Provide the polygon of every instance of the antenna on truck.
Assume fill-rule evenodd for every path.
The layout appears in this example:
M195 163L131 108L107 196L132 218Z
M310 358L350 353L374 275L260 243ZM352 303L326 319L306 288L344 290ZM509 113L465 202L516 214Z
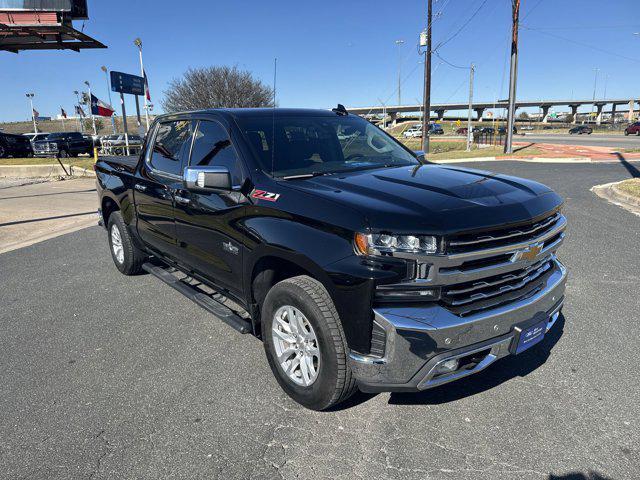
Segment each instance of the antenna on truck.
M274 69L273 92L273 101L272 124L272 144L271 148L272 158L271 173L272 177L274 176L275 154L275 120L276 98L276 89L277 83L276 85L277 75L277 56L274 60Z

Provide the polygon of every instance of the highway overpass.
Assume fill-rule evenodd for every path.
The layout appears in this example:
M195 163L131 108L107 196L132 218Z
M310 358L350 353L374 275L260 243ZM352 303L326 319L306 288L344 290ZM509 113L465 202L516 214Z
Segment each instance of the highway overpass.
M570 108L575 124L577 120L578 108L584 105L594 105L596 115L596 124L601 124L605 106L611 105L611 109L608 113L615 115L617 105L629 106L630 116L636 109L636 105L640 105L640 101L628 99L564 100L551 100L517 101L516 108L534 107L542 109L542 122L547 124L551 107L558 106L566 106ZM412 105L398 105L363 107L354 107L348 108L348 112L360 115L385 114L389 116L391 122L395 123L399 113L409 113L422 112L422 104ZM476 112L476 121L482 121L484 111L488 109L495 109L508 108L508 101L498 101L496 102L473 102L472 109ZM465 110L469 107L468 103L449 103L445 104L432 104L431 109L435 114L435 118L442 120L447 111Z

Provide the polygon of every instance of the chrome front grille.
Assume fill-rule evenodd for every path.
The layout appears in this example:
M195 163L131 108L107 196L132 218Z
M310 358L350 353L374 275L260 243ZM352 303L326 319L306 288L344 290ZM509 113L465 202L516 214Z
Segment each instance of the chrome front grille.
M511 227L491 230L487 233L464 234L447 239L447 251L442 255L402 256L408 260L414 260L416 267L409 270L413 272L413 279L401 286L414 287L418 285L440 287L440 304L455 314L462 316L481 310L489 309L533 295L542 287L547 278L560 268L554 256L565 239L566 219L561 213L555 213L539 220Z
M482 249L498 247L518 242L529 241L541 236L554 229L560 219L564 217L559 213L555 213L538 221L530 222L514 227L503 228L477 234L466 234L457 236L450 239L447 243L447 253L462 253Z

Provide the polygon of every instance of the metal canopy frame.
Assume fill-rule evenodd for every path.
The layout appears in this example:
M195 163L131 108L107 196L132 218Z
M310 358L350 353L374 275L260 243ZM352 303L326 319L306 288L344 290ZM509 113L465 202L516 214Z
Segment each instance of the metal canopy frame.
M0 23L0 50L17 53L22 50L70 50L78 52L82 49L89 49L108 48L104 44L69 25L63 23L55 24L29 24L9 25Z

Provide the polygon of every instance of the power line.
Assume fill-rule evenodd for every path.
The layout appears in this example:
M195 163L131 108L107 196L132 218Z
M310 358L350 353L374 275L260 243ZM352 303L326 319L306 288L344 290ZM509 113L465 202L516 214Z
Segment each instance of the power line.
M433 50L437 50L452 40L459 35L464 28L474 19L487 2L489 0L484 0L480 5L461 27L451 36L447 39L439 43Z
M539 6L540 6L543 0L539 0L524 16L520 21L522 22L523 21Z
M568 38L555 34L532 28L533 27L522 26L525 30L536 32L540 34L555 38L581 46L613 56L635 62L640 63L640 59L630 57L614 52L610 51Z

